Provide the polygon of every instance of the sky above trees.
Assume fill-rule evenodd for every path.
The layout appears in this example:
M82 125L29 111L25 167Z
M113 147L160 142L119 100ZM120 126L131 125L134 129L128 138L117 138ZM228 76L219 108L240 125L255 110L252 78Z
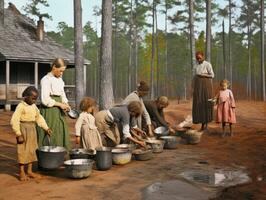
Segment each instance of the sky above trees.
M58 23L63 21L67 23L69 26L73 26L73 0L48 0L49 7L40 7L40 10L45 13L49 13L52 17L52 20L45 19L45 31L56 31L57 29ZM96 6L101 7L101 0L82 0L83 18L83 25L85 25L88 21L92 22L92 26L95 30L96 26L96 19L93 15L93 8ZM9 2L13 3L24 15L25 13L22 8L25 6L28 1L26 0L5 0L5 7L7 7ZM164 29L164 18L163 14L159 14L158 19L158 29ZM196 24L199 33L200 31L205 30L205 21L200 23ZM214 0L214 2L219 4L223 8L226 4L226 0ZM99 34L101 29L101 20L98 18L97 28ZM220 31L221 27L217 24L213 29L213 31ZM169 30L176 28L169 23ZM177 7L171 11L173 13L179 8Z

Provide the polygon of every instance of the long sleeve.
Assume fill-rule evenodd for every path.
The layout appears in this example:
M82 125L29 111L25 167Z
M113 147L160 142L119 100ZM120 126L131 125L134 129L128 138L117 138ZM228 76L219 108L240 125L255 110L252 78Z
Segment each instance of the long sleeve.
M157 118L160 123L161 124L166 127L168 127L168 123L165 121L164 116L163 110L162 109L161 114L159 113L157 109L156 108L155 114Z
M14 132L15 132L16 136L20 136L21 135L20 126L20 121L21 115L23 111L23 107L22 104L18 104L18 106L17 106L15 111L12 116L10 123Z
M155 121L157 123L162 125L163 126L168 127L168 125L164 118L163 110L161 110L159 111L157 107L155 102L153 101L146 101L144 104L149 113L151 120Z
M41 81L41 100L42 104L43 104L48 107L52 107L54 106L56 101L50 97L51 93L51 84L50 80L46 77L44 77Z
M81 130L83 122L83 115L80 115L75 124L75 135L80 137L81 135Z
M207 68L206 66L208 73L208 74L212 76L212 78L214 78L214 74L213 69L211 63L208 63Z
M67 100L66 94L64 90L64 88L65 84L63 83L62 93L61 98L62 96L62 102L64 103L68 103L68 98Z
M236 107L235 102L235 101L232 91L230 90L229 92L231 104L232 108L235 108Z
M151 125L151 121L148 111L147 111L142 99L140 97L140 101L143 109L143 115L146 121L147 125Z
M143 115L146 121L147 125L151 125L151 120L149 114L146 109L144 104L142 98L139 97L136 93L137 92L133 92L127 96L123 102L124 104L128 104L133 101L139 101L141 104L143 111Z
M37 106L35 106L36 108L36 122L38 125L39 126L45 130L49 129L49 128L45 120L41 114L40 113L39 108L38 110Z

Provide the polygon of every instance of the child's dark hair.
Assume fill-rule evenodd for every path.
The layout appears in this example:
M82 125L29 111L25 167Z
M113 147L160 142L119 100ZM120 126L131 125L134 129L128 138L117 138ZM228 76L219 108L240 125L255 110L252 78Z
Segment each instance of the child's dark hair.
M138 85L137 90L140 91L149 91L149 88L148 84L144 81L140 81L140 83Z
M51 67L59 68L65 66L67 66L68 62L62 58L57 58L53 60Z
M37 94L39 94L38 90L33 86L31 86L27 87L24 91L23 90L22 97L26 97L31 96L33 92Z
M95 99L94 99L90 97L85 97L81 100L80 105L80 110L83 111L87 111L89 107L95 106L96 104L96 103Z

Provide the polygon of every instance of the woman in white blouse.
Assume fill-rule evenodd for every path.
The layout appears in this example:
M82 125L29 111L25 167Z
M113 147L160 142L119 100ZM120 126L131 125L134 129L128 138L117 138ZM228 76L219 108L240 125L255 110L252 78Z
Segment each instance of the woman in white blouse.
M68 104L68 100L65 93L64 88L64 81L62 80L62 76L66 68L66 62L61 58L56 58L53 62L51 67L51 71L41 79L41 106L40 111L42 115L53 132L51 135L50 142L51 145L61 146L69 149L69 136L67 123L66 123L64 111L70 110L70 106ZM38 129L38 141L39 147L42 146L47 145L44 138L45 134L42 129Z
M193 91L193 102L192 113L193 123L198 124L196 123L201 123L201 130L203 130L207 129L207 124L213 120L213 108L212 104L207 100L211 98L212 98L212 80L214 77L214 73L212 67L212 65L208 62L204 60L204 54L201 52L197 52L196 55L197 64L193 67L193 85L192 83Z

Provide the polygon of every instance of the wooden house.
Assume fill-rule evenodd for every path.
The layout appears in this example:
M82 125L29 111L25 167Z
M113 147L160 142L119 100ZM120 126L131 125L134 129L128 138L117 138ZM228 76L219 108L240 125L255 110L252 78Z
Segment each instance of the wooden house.
M50 69L52 61L57 57L61 57L67 60L68 62L66 73L72 68L72 73L74 66L74 53L56 42L52 39L48 37L44 31L44 21L40 18L37 25L30 19L19 12L13 4L9 3L9 7L7 9L1 8L5 12L0 13L0 105L9 111L11 105L16 105L21 99L23 90L28 86L32 85L39 88L40 80ZM73 102L75 99L75 81L65 82L66 86L65 90L69 100ZM89 64L88 60L83 61L85 62L85 66Z

